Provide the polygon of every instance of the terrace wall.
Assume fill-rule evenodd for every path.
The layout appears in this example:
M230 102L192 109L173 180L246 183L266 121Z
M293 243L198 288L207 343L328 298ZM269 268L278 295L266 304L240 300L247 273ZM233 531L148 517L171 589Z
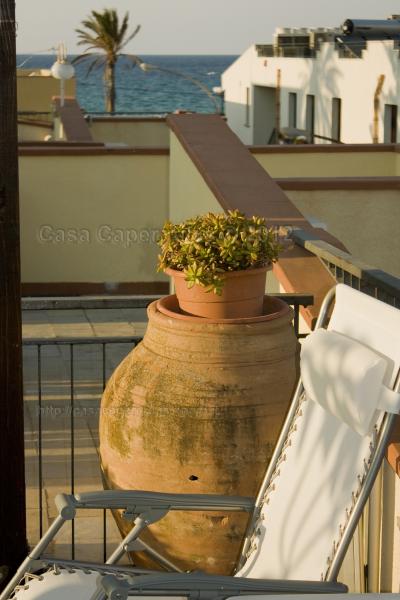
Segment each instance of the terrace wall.
M171 221L176 222L201 214L209 212L221 212L221 208L220 204L178 139L175 134L171 131L170 150L170 167L169 190L169 217Z
M52 134L53 127L51 123L47 123L24 120L18 120L18 140L21 142L30 141L44 141L45 137Z
M127 253L121 248L106 252L105 244L95 243L80 261L75 259L79 254L72 241L52 243L53 251L49 254L49 243L38 242L37 232L41 225L48 223L58 227L90 229L92 238L102 221L128 228L160 228L166 218L176 221L204 212L221 210L221 204L196 165L177 139L175 133L171 131L170 160L167 149L107 149L99 145L80 153L78 144L74 150L65 148L23 148L21 159L21 217L23 230L22 271L24 282L97 282L117 279L121 282L162 281L162 276L153 274L157 251L155 245L143 260L126 261ZM273 175L297 208L313 223L319 224L343 243L351 253L363 260L395 275L400 275L400 241L397 234L397 224L400 218L399 177L393 174L400 165L398 153L391 148L374 151L344 151L330 152L276 147L271 149L251 148L252 153L260 165ZM167 126L165 122L157 123L132 124L142 133L153 130L157 135ZM49 129L35 126L31 129L43 133ZM140 257L139 249L142 243L138 243L133 257ZM93 211L93 198L97 199L99 210ZM110 202L110 198L119 198L117 204ZM368 172L369 178L360 176ZM120 266L114 270L114 262Z
M400 277L400 241L397 231L397 224L400 218L400 157L397 145L362 145L324 146L326 145L296 147L286 146L252 147L251 151L254 157L279 184L298 209L313 223L324 228L343 243L350 252L364 261Z
M108 144L111 143L124 144L135 147L169 147L169 129L164 118L137 118L101 117L90 119L88 123L94 141L100 142Z
M60 91L60 82L49 75L43 75L34 71L26 69L17 71L17 103L18 111L47 112L51 112L52 100L53 96L59 95ZM76 83L75 78L65 81L65 92L66 96L75 97L76 91Z
M25 148L21 150L20 165L20 193L22 278L26 292L42 294L67 288L70 294L89 292L93 290L104 291L103 284L108 283L108 292L157 293L163 289L164 274L156 274L157 250L156 237L168 215L168 155L160 151L156 153L109 151L100 148L60 149Z
M370 190L366 189L323 189L299 190L285 190L288 196L300 211L312 221L318 222L319 226L323 226L333 235L342 241L350 253L362 260L394 275L400 277L400 240L398 234L398 224L400 220L400 198L399 191L395 189Z
M251 146L250 149L253 155L273 178L325 177L331 178L336 177L342 178L347 177L392 177L400 174L400 156L395 145L347 144L345 145L325 145L297 146L293 145L269 146Z

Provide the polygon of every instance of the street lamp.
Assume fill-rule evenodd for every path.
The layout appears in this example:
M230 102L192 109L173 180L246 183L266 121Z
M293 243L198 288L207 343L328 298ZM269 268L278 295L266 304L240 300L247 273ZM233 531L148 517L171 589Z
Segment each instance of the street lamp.
M211 89L215 95L220 97L221 101L221 111L220 109L221 114L225 114L225 91L223 87L219 86L215 86Z
M221 114L221 107L219 103L215 97L212 91L204 84L198 80L192 77L177 70L159 66L141 61L138 57L136 59L137 64L141 70L145 72L154 71L158 71L163 72L177 76L187 80L207 94L207 95L212 102L214 106L216 113Z
M60 106L63 107L64 105L65 94L64 93L64 84L65 80L71 79L74 75L75 71L74 67L70 64L67 58L66 49L65 45L61 42L58 47L57 60L51 68L51 73L53 77L60 80Z

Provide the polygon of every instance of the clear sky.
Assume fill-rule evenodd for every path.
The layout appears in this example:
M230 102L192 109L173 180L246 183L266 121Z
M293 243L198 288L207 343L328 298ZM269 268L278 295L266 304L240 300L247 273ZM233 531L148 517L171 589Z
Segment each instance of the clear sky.
M338 26L347 18L385 18L391 14L400 12L400 0L198 0L143 0L139 2L127 0L16 0L18 26L17 53L37 53L65 41L69 53L77 53L75 29L92 9L116 8L121 15L128 10L130 14L131 25L141 24L142 28L137 37L132 41L127 50L139 54L240 54L253 43L265 43L269 41L276 26Z

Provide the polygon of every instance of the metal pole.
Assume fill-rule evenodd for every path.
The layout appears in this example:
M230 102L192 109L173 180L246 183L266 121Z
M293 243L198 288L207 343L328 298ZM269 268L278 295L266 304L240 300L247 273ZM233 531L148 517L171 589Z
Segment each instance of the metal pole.
M26 536L24 462L22 372L20 277L19 232L18 171L17 111L16 100L16 39L15 0L0 0L0 201L0 403L0 568L3 575L2 582L15 571L27 552Z
M64 107L65 99L65 91L64 80L62 79L60 79L60 107Z
M381 557L382 527L382 486L383 482L382 473L382 466L376 478L375 483L370 495L369 504L368 542L368 592L379 593L380 589Z
M281 69L277 69L276 76L276 80L275 103L275 109L276 113L275 118L276 126L275 124L276 134L276 139L275 143L279 143L281 130Z
M379 141L379 120L380 98L385 78L384 73L379 76L374 96L374 100L373 104L374 108L373 121L373 143L378 145Z

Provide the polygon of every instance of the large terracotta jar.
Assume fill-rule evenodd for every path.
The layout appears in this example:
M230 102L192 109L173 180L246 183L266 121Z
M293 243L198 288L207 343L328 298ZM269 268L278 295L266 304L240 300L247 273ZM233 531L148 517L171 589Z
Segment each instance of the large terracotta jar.
M251 319L216 322L175 313L176 297L167 297L161 305L153 303L148 307L149 324L143 341L123 360L110 379L102 399L100 426L100 452L105 484L108 488L145 490L182 493L208 493L255 496L270 458L295 385L298 367L298 343L291 323L292 313L288 306L279 300L266 297L263 316ZM235 566L249 515L236 513L221 513L173 512L151 527L141 538L185 570L200 569L211 573L230 574ZM135 554L135 563L153 567L143 556ZM121 532L126 532L129 526L116 515Z

